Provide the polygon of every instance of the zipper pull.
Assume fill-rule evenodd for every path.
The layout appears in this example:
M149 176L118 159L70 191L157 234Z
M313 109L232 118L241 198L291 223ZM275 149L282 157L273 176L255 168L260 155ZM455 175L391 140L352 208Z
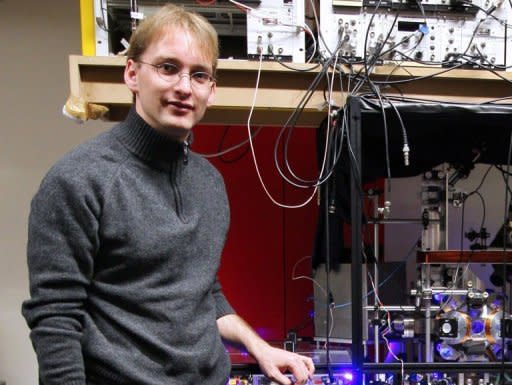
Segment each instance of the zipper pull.
M184 154L183 162L185 165L188 164L189 148L189 144L188 140L186 140L184 141L183 150L183 156Z

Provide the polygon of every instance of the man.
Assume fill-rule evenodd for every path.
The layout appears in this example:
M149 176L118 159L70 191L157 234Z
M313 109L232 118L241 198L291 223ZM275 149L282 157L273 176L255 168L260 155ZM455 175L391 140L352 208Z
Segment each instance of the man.
M188 139L191 129L200 121L215 95L215 73L218 50L217 36L212 26L203 17L168 4L140 25L131 38L124 78L136 101L125 121L73 150L55 164L44 179L32 202L29 224L28 256L31 296L23 305L22 311L32 332L31 337L39 362L40 381L45 385L115 385L119 384L178 385L225 385L231 367L221 338L243 345L259 364L264 374L280 384L292 383L282 372L289 370L299 384L304 384L315 369L309 358L272 347L260 338L233 310L225 298L216 277L229 222L229 208L221 176L207 161L188 151Z

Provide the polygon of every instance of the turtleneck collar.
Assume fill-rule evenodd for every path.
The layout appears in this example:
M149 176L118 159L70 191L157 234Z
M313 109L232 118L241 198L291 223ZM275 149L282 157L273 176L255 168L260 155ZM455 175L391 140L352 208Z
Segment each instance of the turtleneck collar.
M136 111L132 106L124 122L113 128L114 133L124 146L138 157L159 168L168 169L172 163L182 158L185 164L188 160L188 142L178 142L160 133L145 122Z

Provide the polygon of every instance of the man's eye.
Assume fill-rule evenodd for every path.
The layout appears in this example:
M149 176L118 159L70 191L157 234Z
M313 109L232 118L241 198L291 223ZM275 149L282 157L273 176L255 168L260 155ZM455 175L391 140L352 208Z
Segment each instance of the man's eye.
M211 78L211 77L208 73L202 72L196 72L191 75L191 76L195 82L196 81L200 83L204 83L208 82Z
M177 66L173 64L169 63L164 63L160 65L160 71L162 71L162 73L170 75L177 74L179 71Z

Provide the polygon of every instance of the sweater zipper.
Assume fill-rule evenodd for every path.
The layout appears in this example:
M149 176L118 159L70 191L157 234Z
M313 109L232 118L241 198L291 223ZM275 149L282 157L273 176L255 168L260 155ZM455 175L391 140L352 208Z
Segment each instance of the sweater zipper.
M172 167L171 184L174 195L176 211L178 217L182 222L185 219L184 214L183 205L183 201L180 189L178 183L180 168L179 162L174 162ZM189 144L187 140L183 144L183 165L188 165L189 148Z
M186 165L188 163L189 151L189 144L188 139L184 141L183 146L183 163Z

